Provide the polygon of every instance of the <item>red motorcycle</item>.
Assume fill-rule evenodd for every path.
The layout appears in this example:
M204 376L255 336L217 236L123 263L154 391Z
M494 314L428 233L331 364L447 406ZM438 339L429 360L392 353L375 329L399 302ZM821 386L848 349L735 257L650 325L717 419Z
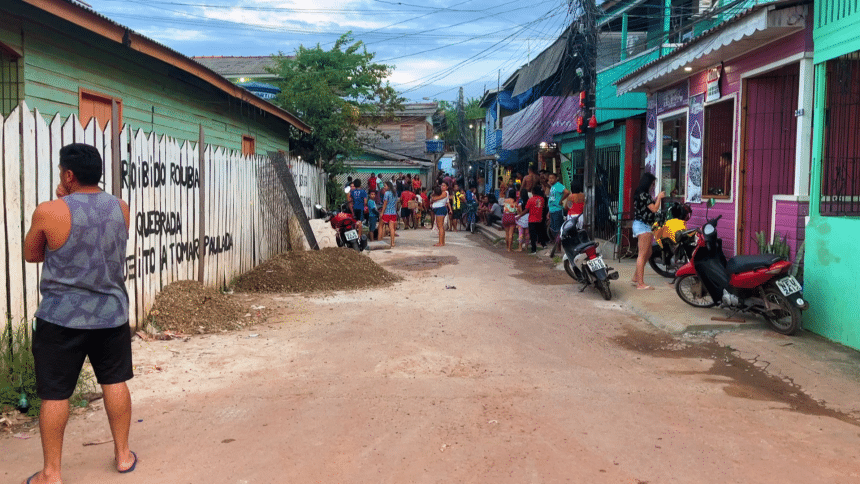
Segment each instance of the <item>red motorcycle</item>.
M727 260L722 250L722 241L717 235L716 227L721 215L702 226L697 235L697 243L690 262L677 270L675 284L677 295L687 303L696 307L712 307L719 304L724 308L731 310L733 315L739 312L747 312L760 315L779 333L789 335L796 333L801 328L801 311L808 308L808 304L803 298L801 285L790 273L792 263L779 256L771 254L737 256Z
M360 238L357 230L358 222L348 208L343 205L338 213L326 212L318 204L316 208L326 214L326 219L336 231L336 243L338 247L349 247L361 252L367 248L367 237L363 235Z

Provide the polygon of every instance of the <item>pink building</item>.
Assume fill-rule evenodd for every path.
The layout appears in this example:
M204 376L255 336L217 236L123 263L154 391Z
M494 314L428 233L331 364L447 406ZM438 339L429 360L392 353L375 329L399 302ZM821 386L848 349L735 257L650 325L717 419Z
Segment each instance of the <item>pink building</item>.
M619 95L628 92L646 92L649 98L646 125L645 169L655 174L662 189L674 200L690 203L693 208L692 227L705 223L706 201L712 197L717 204L708 211L709 216L724 215L719 225L727 254L758 253L755 234L763 233L769 242L776 233L788 238L793 259L803 238L808 206L813 100L813 54L811 7L790 2L773 2L756 6L683 44L671 52L624 77L617 83Z

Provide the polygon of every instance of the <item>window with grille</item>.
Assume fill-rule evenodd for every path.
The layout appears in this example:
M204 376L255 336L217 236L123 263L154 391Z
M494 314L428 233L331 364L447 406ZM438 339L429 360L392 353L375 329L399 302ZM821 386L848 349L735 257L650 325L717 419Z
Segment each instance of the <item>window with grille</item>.
M20 57L4 49L0 43L0 113L4 116L8 115L18 104L23 97L23 83L21 78Z
M731 192L733 131L735 127L734 118L734 99L728 99L705 107L705 117L704 124L705 128L702 166L703 172L703 194L708 198L730 198Z
M834 216L860 216L860 138L857 134L857 127L860 122L860 51L826 62L826 89L824 138L822 162L820 210L823 215Z

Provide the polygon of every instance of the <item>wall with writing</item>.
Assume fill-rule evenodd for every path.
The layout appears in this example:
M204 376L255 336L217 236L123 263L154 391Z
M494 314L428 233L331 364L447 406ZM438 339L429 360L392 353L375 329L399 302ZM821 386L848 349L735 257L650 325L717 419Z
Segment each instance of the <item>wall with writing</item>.
M313 216L313 205L325 201L324 173L316 167L293 159L291 166L303 207L291 207L268 158L260 155L243 156L240 152L146 132L126 125L119 131L119 155L113 154L110 123L104 128L94 119L84 128L73 114L64 120L58 115L48 122L36 111L30 112L24 102L5 119L0 118L0 153L3 169L0 178L5 187L6 230L0 239L0 262L0 268L9 274L8 280L0 280L0 313L6 313L15 326L31 320L39 302L38 284L41 265L23 263L23 239L31 222L31 216L37 204L55 198L54 190L58 181L59 148L74 141L93 145L101 152L104 162L103 189L112 193L114 173L119 175L119 196L129 204L131 219L124 273L130 300L130 320L133 327L140 326L162 287L179 280L199 280L209 287L224 287L235 277L288 248L289 221L294 208Z

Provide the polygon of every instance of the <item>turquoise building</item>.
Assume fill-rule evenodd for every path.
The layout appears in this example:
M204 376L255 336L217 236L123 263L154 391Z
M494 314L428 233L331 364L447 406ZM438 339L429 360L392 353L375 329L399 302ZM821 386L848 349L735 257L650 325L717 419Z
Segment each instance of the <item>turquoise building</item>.
M814 8L815 115L808 224L806 230L804 292L812 307L804 313L804 327L843 344L860 350L860 316L857 312L860 266L856 245L860 234L860 147L857 143L860 114L860 38L855 34L860 26L860 5L852 0L817 1Z

